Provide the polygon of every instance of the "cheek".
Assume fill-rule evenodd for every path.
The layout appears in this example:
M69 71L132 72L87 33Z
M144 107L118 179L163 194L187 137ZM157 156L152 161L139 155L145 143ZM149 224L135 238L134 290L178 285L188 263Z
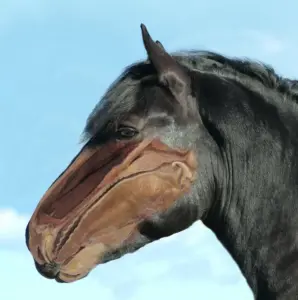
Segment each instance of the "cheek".
M163 223L162 219L158 218L151 218L153 219L143 221L139 226L139 229L138 227L140 234L141 234L145 236L151 240L157 240L166 236L167 236L166 231L164 228L166 228L163 224Z
M199 201L197 188L194 183L191 187L189 192L185 194L180 196L168 209L162 212L157 212L151 217L146 219L141 223L140 223L138 228L140 233L145 236L151 240L157 240L166 237L184 230L190 226L199 219L199 215L195 212L201 213L198 210L198 201Z

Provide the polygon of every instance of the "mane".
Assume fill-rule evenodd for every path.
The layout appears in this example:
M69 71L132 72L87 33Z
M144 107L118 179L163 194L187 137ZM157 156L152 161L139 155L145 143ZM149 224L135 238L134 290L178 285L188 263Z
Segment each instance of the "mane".
M278 75L272 67L264 63L248 59L232 58L227 57L214 52L193 50L195 51L182 51L171 54L178 62L191 69L201 72L210 73L226 78L231 78L251 89L261 93L264 99L269 92L274 95L279 94L281 98L291 102L298 109L298 80L293 80ZM89 116L82 137L82 141L85 141L96 135L101 129L109 123L117 123L134 109L135 106L139 104L135 96L139 88L141 81L145 78L154 76L155 71L148 60L138 62L128 66L109 88L97 105L95 107Z
M271 66L258 61L253 61L249 59L229 58L214 52L204 51L185 51L185 52L174 54L177 60L188 67L203 72L208 72L220 74L224 77L234 78L239 80L244 79L260 83L266 88L274 90L276 92L280 93L288 99L293 100L298 103L298 80L292 80L278 75Z

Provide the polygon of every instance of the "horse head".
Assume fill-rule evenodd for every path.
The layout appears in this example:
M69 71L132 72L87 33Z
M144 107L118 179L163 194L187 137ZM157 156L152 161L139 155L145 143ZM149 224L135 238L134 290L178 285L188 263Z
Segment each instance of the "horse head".
M142 37L148 60L131 65L110 87L88 118L85 130L85 143L76 157L50 187L39 202L27 226L26 235L27 245L34 259L37 270L43 275L61 282L72 282L87 276L94 267L136 250L151 242L186 229L195 221L200 220L211 229L233 257L247 280L257 299L294 299L298 293L298 244L297 240L298 224L297 220L298 174L298 125L297 82L277 76L272 68L258 63L230 59L210 53L201 54L171 55L160 42L153 41L144 25L141 25Z
M131 67L108 91L89 118L86 127L87 141L79 153L43 196L33 214L27 228L27 245L34 258L37 269L46 277L55 277L58 281L71 282L86 276L96 265L119 257L128 252L132 252L153 241L185 229L202 216L206 208L202 203L198 210L194 200L198 195L198 178L204 176L205 193L211 183L205 164L199 154L199 150L209 145L200 142L207 134L200 130L202 126L197 105L198 91L193 89L195 78L190 70L178 63L171 55L167 53L161 43L153 41L144 25L141 25L143 40L149 60Z

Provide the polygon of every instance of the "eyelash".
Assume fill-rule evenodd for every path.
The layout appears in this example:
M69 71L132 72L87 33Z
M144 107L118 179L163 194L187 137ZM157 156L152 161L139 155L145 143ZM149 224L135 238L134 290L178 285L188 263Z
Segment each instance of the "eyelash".
M119 126L116 132L116 138L119 139L131 139L135 137L139 132L135 128L128 126Z

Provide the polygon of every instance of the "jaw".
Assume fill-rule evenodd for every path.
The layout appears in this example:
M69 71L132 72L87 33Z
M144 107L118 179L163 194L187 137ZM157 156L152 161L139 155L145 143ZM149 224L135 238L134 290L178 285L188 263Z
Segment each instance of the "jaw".
M58 281L72 282L85 277L96 265L120 256L126 252L132 252L151 241L139 233L139 225L145 220L170 208L177 199L189 191L191 185L195 178L196 168L196 162L193 152L171 149L157 140L145 140L140 143L120 143L108 144L100 148L85 148L49 189L39 203L28 225L29 238L28 247L35 261L40 265L54 264L59 267Z

